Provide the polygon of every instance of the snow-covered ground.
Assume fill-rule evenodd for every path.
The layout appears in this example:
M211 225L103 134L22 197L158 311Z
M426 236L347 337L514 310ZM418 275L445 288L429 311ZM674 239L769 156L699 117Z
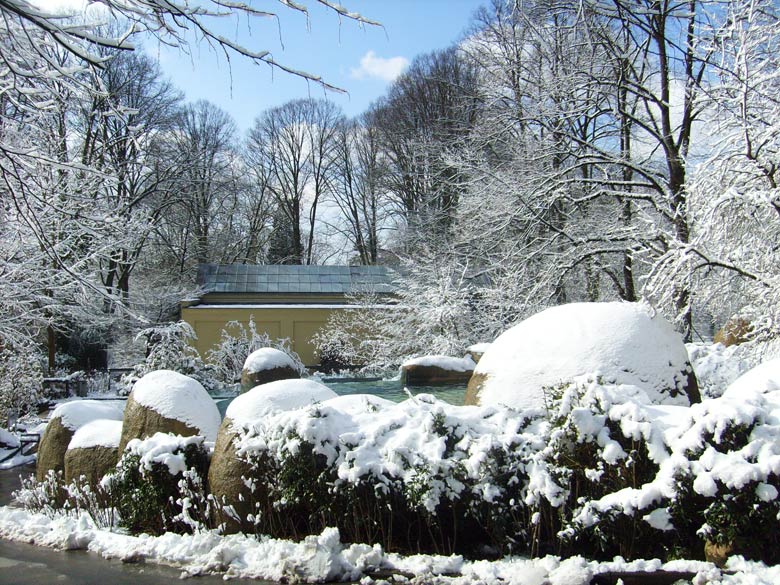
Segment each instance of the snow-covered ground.
M17 509L0 507L0 536L61 550L87 549L104 557L134 562L143 561L165 564L181 568L183 577L222 572L226 578L252 578L286 582L359 581L363 584L380 583L391 573L390 582L406 582L460 585L477 584L558 585L587 585L598 573L667 571L690 573L694 584L753 585L775 585L780 582L780 566L770 567L733 556L722 571L710 563L695 561L674 561L663 564L658 560L595 562L577 556L566 559L551 556L535 559L509 557L496 561L468 561L459 556L414 555L408 556L386 553L378 545L342 544L337 529L331 528L298 542L240 535L221 536L209 530L188 535L168 533L158 537L129 535L97 529L86 515L76 518L51 518Z

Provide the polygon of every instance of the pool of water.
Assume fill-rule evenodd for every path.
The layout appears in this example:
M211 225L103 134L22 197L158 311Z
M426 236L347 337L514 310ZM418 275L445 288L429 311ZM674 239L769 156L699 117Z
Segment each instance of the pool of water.
M382 397L395 402L406 400L409 396L405 391L399 380L368 379L364 380L329 378L319 380L339 395L370 394ZM424 393L433 395L439 399L454 405L462 405L465 395L466 385L448 385L446 386L416 386L409 389L413 396ZM235 389L229 392L230 396L223 395L214 398L223 417L228 406L239 390Z
M400 402L410 397L405 391L399 380L374 380L344 381L337 379L324 379L323 383L340 395L359 394L371 394L383 397L394 402ZM425 393L434 395L439 399L454 405L463 405L466 389L466 385L451 385L439 386L420 386L410 387L409 391L414 395Z

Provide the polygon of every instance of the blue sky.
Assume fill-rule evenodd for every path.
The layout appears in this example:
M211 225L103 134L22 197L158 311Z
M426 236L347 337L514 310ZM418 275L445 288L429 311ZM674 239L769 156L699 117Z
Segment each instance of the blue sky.
M272 19L254 20L249 28L245 20L239 22L222 19L215 25L224 36L257 50L270 50L274 58L288 66L321 76L330 83L349 91L349 96L328 92L327 97L338 103L349 117L358 115L384 93L391 77L416 55L447 47L460 39L469 26L473 13L485 0L341 0L345 6L383 24L384 28L358 25L337 15L314 2L308 2L310 19L275 2L254 3L257 7L276 11L280 17L278 23ZM153 43L147 45L147 51L159 60L164 71L190 101L206 99L228 111L242 130L250 127L255 117L265 109L302 97L325 97L320 87L266 66L253 65L246 60L234 57L229 67L224 57L195 41L190 55Z

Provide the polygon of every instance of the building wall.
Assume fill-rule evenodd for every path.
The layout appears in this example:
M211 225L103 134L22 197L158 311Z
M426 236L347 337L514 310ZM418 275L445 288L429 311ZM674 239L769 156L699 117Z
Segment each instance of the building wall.
M213 348L219 341L222 331L228 322L237 321L245 325L253 318L258 332L266 331L272 339L285 338L290 339L292 347L299 355L305 365L311 367L318 365L319 361L315 348L311 341L313 335L324 326L333 311L344 310L344 307L321 305L307 306L284 305L260 307L226 305L222 306L208 305L182 307L182 319L191 325L198 337L195 345L201 356L205 361L209 349Z

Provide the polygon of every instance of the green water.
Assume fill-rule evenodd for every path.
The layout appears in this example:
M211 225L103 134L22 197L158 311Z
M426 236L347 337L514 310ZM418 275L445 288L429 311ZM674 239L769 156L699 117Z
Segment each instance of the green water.
M383 397L394 402L401 402L409 397L398 380L375 380L342 382L337 379L328 379L324 384L340 395L359 394L371 394ZM425 393L434 395L439 399L454 405L462 405L466 390L466 385L449 385L447 386L417 386L409 388L413 395Z
M398 380L358 380L343 381L337 379L326 379L323 383L339 395L368 394L376 395L394 402L401 402L409 397ZM450 386L417 386L410 388L411 393L415 395L424 393L433 395L443 401L456 405L462 405L465 395L466 385L452 385ZM234 396L215 397L218 408L223 417L227 408Z

